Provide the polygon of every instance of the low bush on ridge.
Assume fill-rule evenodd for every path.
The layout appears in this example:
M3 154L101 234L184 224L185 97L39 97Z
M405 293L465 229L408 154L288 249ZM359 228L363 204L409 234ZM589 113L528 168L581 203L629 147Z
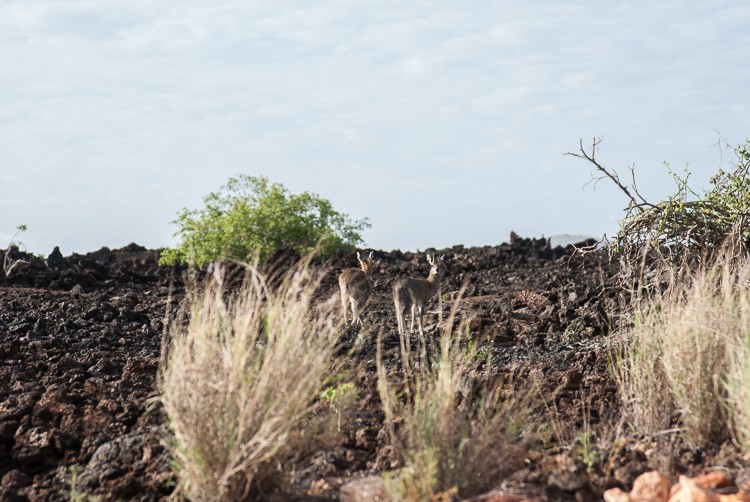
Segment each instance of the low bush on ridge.
M201 210L183 209L173 223L179 227L174 236L179 236L180 242L176 247L163 250L159 262L163 265L182 263L201 267L205 264L217 260L249 260L256 256L263 260L278 250L291 249L304 255L315 250L324 256L336 251L353 249L364 242L360 233L370 225L367 219L353 220L346 214L334 210L330 202L316 194L305 192L298 194L290 193L281 183L271 183L267 178L240 175L229 179L219 192L212 192L203 198L204 206Z

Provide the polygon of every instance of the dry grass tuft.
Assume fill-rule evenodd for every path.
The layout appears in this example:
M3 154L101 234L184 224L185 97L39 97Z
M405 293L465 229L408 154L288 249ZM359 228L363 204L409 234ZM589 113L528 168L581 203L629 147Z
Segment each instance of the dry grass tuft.
M657 334L660 330L662 306L656 302L651 302L644 298L640 298L635 301L635 314L634 325L629 337L620 343L613 352L612 369L613 375L618 387L624 415L630 423L639 433L651 435L667 429L670 425L673 405L672 398L662 363L663 341Z
M726 387L733 428L736 432L739 440L745 450L750 450L750 260L743 265L737 274L733 276L735 284L724 286L725 296L729 289L733 289L732 296L733 311L731 335L727 351L729 363L726 379Z
M412 361L403 362L404 375L396 385L389 382L378 343L379 391L393 444L405 466L390 476L387 481L392 497L397 500L451 500L456 494L466 497L482 493L497 486L504 478L519 468L523 458L519 444L531 427L536 393L526 390L517 390L508 378L480 384L478 371L479 359L476 345L469 343L464 328L455 333L445 328L441 333L439 347L433 363L416 364ZM453 326L453 314L445 326Z
M259 491L274 477L275 462L290 454L290 436L309 412L330 370L333 352L340 332L330 313L311 308L311 300L321 278L309 269L309 259L290 270L277 288L270 290L261 274L251 266L240 292L228 294L218 280L213 280L201 291L194 291L191 297L187 324L170 329L172 344L162 372L161 397L175 437L174 455L179 465L178 477L181 491L194 500L239 500Z
M747 291L748 268L745 261L726 254L712 265L690 274L684 267L681 274L672 274L663 295L639 298L635 304L635 322L630 339L616 352L614 372L628 419L641 433L652 434L670 427L672 408L680 413L680 424L686 431L691 442L697 445L728 439L728 424L731 420L731 411L727 406L727 399L734 403L736 419L742 415L742 383L746 370L743 358L732 356L741 352L748 343L750 308Z

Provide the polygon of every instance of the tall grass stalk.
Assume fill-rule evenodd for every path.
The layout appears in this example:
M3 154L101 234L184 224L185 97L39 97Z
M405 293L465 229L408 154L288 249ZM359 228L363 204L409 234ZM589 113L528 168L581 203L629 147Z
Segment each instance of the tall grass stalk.
M477 345L468 343L466 330L459 328L458 332L442 329L438 351L432 363L407 361L412 370L408 373L391 372L402 376L399 382L389 382L378 342L379 388L386 421L395 448L405 465L389 479L388 484L392 497L397 500L448 500L457 493L464 497L481 493L496 486L518 467L523 457L518 452L518 444L529 431L534 404L534 392L514 390L513 382L503 378L493 383L481 383L478 378ZM445 326L453 326L454 312Z
M686 428L693 443L703 446L713 440L723 440L727 429L723 414L725 399L720 381L727 370L727 347L734 333L735 323L735 310L733 294L726 281L732 278L718 266L696 274L688 284L683 283L674 287L673 295L663 312L661 335L663 342L663 367L670 388L682 417L682 424Z
M671 394L662 363L663 351L663 339L657 335L661 330L661 305L643 298L636 299L634 325L629 338L619 343L614 350L611 365L613 375L618 387L623 412L628 421L639 433L651 435L669 428L673 406Z
M192 291L187 324L174 326L171 330L172 345L162 373L161 396L176 443L174 454L179 467L178 475L180 487L192 500L239 500L262 488L275 469L271 462L283 459L292 446L288 440L309 411L329 372L333 353L340 331L330 312L311 308L312 297L320 279L309 267L307 260L291 270L277 288L270 290L261 274L250 266L243 287L235 294L226 293L219 280L212 280L201 291Z

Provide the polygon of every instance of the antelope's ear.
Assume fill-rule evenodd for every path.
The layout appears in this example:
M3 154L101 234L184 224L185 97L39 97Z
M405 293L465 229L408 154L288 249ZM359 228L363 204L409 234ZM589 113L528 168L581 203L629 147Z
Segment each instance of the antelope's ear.
M433 265L433 260L430 254L426 254L426 258L429 264Z
M445 255L441 255L441 258L440 256L439 260L441 263L444 259Z
M371 251L369 254L369 259L372 260L373 256L373 252Z
M358 261L362 262L361 261L360 254L359 250L357 253L357 257Z

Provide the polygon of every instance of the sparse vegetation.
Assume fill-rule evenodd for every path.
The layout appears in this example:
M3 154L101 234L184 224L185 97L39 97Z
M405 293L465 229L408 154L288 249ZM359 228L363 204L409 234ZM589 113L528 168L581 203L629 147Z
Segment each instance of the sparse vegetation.
M16 263L16 260L13 260L11 256L13 249L23 245L15 240L20 233L26 232L28 228L26 224L21 224L16 227L16 231L11 238L5 251L3 259L3 272L6 276L10 273Z
M634 173L631 168L631 183L624 182L615 170L608 169L597 160L596 156L601 140L595 138L589 151L584 150L582 141L578 152L568 154L585 160L592 164L604 179L612 181L628 199L625 215L620 224L620 229L611 248L621 257L628 273L627 280L634 281L648 252L653 250L673 267L678 267L686 263L691 265L711 258L728 240L746 250L750 247L750 139L736 147L726 147L734 154L734 159L728 171L721 169L710 180L711 187L706 190L697 190L689 186L690 171L686 168L682 176L667 167L675 182L675 193L665 200L654 203L642 196L638 189Z
M701 444L726 438L726 389L722 384L728 377L729 355L742 347L741 305L744 296L737 270L743 267L750 244L750 141L731 149L735 157L730 171L719 170L710 181L710 189L699 192L689 186L690 171L681 176L670 170L675 182L676 192L664 201L652 204L638 190L632 168L630 185L623 182L617 173L602 166L595 157L601 140L594 139L590 152L585 151L582 142L578 153L568 153L592 163L602 177L613 182L628 198L628 205L619 231L611 248L621 259L625 273L624 285L633 295L633 325L629 336L615 353L613 368L625 411L631 422L640 432L655 433L670 426L672 405L680 414L680 423L687 431L691 441Z
M100 502L101 497L91 495L78 489L77 484L78 477L84 470L83 466L75 464L77 465L70 466L68 470L69 474L69 488L67 493L65 494L70 502Z
M262 275L250 266L244 286L238 293L229 294L213 280L201 292L193 291L187 324L176 323L171 329L172 344L163 373L161 398L176 441L174 455L179 465L178 476L181 490L194 500L239 500L267 487L278 474L275 462L282 462L294 452L294 437L320 393L332 365L332 358L340 331L334 316L324 310L311 309L312 297L320 279L308 266L308 262L303 262L289 272L279 289L269 290Z
M662 340L655 335L654 325L658 323L656 318L661 308L644 300L636 300L634 326L614 350L611 365L613 376L618 386L623 413L633 428L642 434L653 434L668 429L671 423L672 399L661 362L662 352Z
M81 416L88 430L106 418L113 423L107 440L133 424L127 404L143 398L143 382L153 385L152 354L159 342L158 330L167 323L163 360L156 378L172 435L171 459L163 451L163 446L137 440L148 475L130 471L109 480L109 466L86 467L87 481L75 483L79 470L55 469L56 494L80 501L94 497L77 490L92 489L106 498L128 498L134 485L151 496L206 500L335 498L340 483L377 473L393 500L453 501L485 493L518 494L552 500L596 499L607 486L630 484L635 473L660 466L670 479L678 472L693 472L720 458L744 466L750 445L750 280L746 227L731 226L729 245L715 249L694 242L694 230L681 225L697 215L698 201L732 205L700 235L719 242L719 224L728 220L743 223L746 184L741 169L714 177L711 190L697 194L686 187L688 176L677 176L674 200L630 210L610 254L537 249L515 236L515 244L471 250L447 249L451 267L435 309L426 309L428 333L413 341L399 335L387 295L395 281L416 271L412 253L382 253L383 275L372 282L373 304L367 327L344 327L334 274L323 279L304 261L283 276L284 262L268 280L251 265L241 287L243 267L215 268L212 281L174 294L179 299L186 295L180 315L163 320L164 291L173 271L155 266L158 252L131 249L123 256L108 250L70 260L71 268L50 271L26 252L16 256L28 261L2 280L15 287L2 294L9 379L1 384L4 397L35 379L57 385L86 382L82 399L29 384L27 395L6 405L14 417L29 406L39 425L29 429L3 418L3 430L14 434L12 462L27 458L29 467L59 443L75 462L87 462L91 450L69 454L67 449L83 443L76 421ZM205 264L213 248L223 259L253 253L262 260L280 241L269 239L241 245L210 233L210 240L173 252L187 263ZM56 360L44 368L27 362L60 353L48 342L53 335L74 344L87 339L81 359ZM0 497L15 490L36 490L38 479L4 471ZM233 232L242 219L227 207L210 214ZM78 291L27 292L41 280ZM618 256L631 273L613 281ZM639 202L648 203L615 176L611 178ZM274 236L293 227L268 225L263 231ZM215 209L238 193L215 194ZM116 343L103 343L100 334L117 330ZM453 304L452 316L443 323L443 301ZM204 213L195 211L182 222L198 224ZM181 279L199 277L203 272L193 269ZM112 294L123 280L129 289Z
M672 275L665 292L657 297L642 297L636 302L634 327L617 356L613 366L625 412L632 425L641 433L652 434L669 429L673 409L679 413L679 426L685 430L691 443L700 445L717 444L729 439L731 428L736 426L741 437L746 435L748 413L746 348L750 342L750 300L748 296L748 262L731 255L724 254L712 265L691 273L684 269L677 275Z
M451 500L456 494L465 497L478 494L495 486L506 476L520 467L522 449L519 444L533 435L534 389L515 388L512 381L502 378L477 381L476 345L467 347L463 328L455 332L447 329L441 331L439 347L433 364L402 361L403 375L396 383L390 381L378 346L379 390L392 443L405 465L386 479L392 496L397 500ZM446 325L454 325L452 317ZM400 421L397 429L394 421Z
M633 297L629 305L621 304L621 321L620 340L612 354L610 367L619 391L622 415L633 429L653 441L663 442L664 435L687 445L710 449L737 437L747 450L750 412L749 386L750 306L748 299L748 252L750 245L750 141L730 149L734 156L731 169L718 171L707 190L697 191L689 186L690 171L680 176L667 167L675 182L675 193L665 200L653 204L640 194L631 168L631 183L624 182L617 173L602 166L596 158L600 140L594 139L590 152L585 151L582 143L578 153L569 153L593 164L602 179L609 179L627 196L628 204L618 234L609 248L611 255L618 258L621 265L619 286ZM621 443L624 438L617 438L612 444Z
M346 382L338 385L325 387L320 396L320 402L330 407L336 416L336 427L338 433L342 432L342 418L344 414L353 412L352 407L358 397L356 388L352 382Z
M743 261L741 267L734 272L730 270L725 270L726 275L721 288L722 305L724 309L725 320L728 338L727 354L728 366L726 370L726 390L728 397L728 408L732 424L740 443L746 451L750 451L750 261Z
M290 249L305 255L315 249L324 256L340 249L346 250L353 249L363 242L361 232L370 226L367 219L353 220L346 214L335 211L330 202L316 194L305 192L298 194L290 193L281 183L273 183L264 177L254 177L243 174L229 179L219 192L212 192L203 198L204 208L197 210L183 209L173 223L179 227L175 235L181 239L177 247L164 250L160 259L160 264L186 263L200 267L214 260L251 260L257 255L263 260L279 249Z

